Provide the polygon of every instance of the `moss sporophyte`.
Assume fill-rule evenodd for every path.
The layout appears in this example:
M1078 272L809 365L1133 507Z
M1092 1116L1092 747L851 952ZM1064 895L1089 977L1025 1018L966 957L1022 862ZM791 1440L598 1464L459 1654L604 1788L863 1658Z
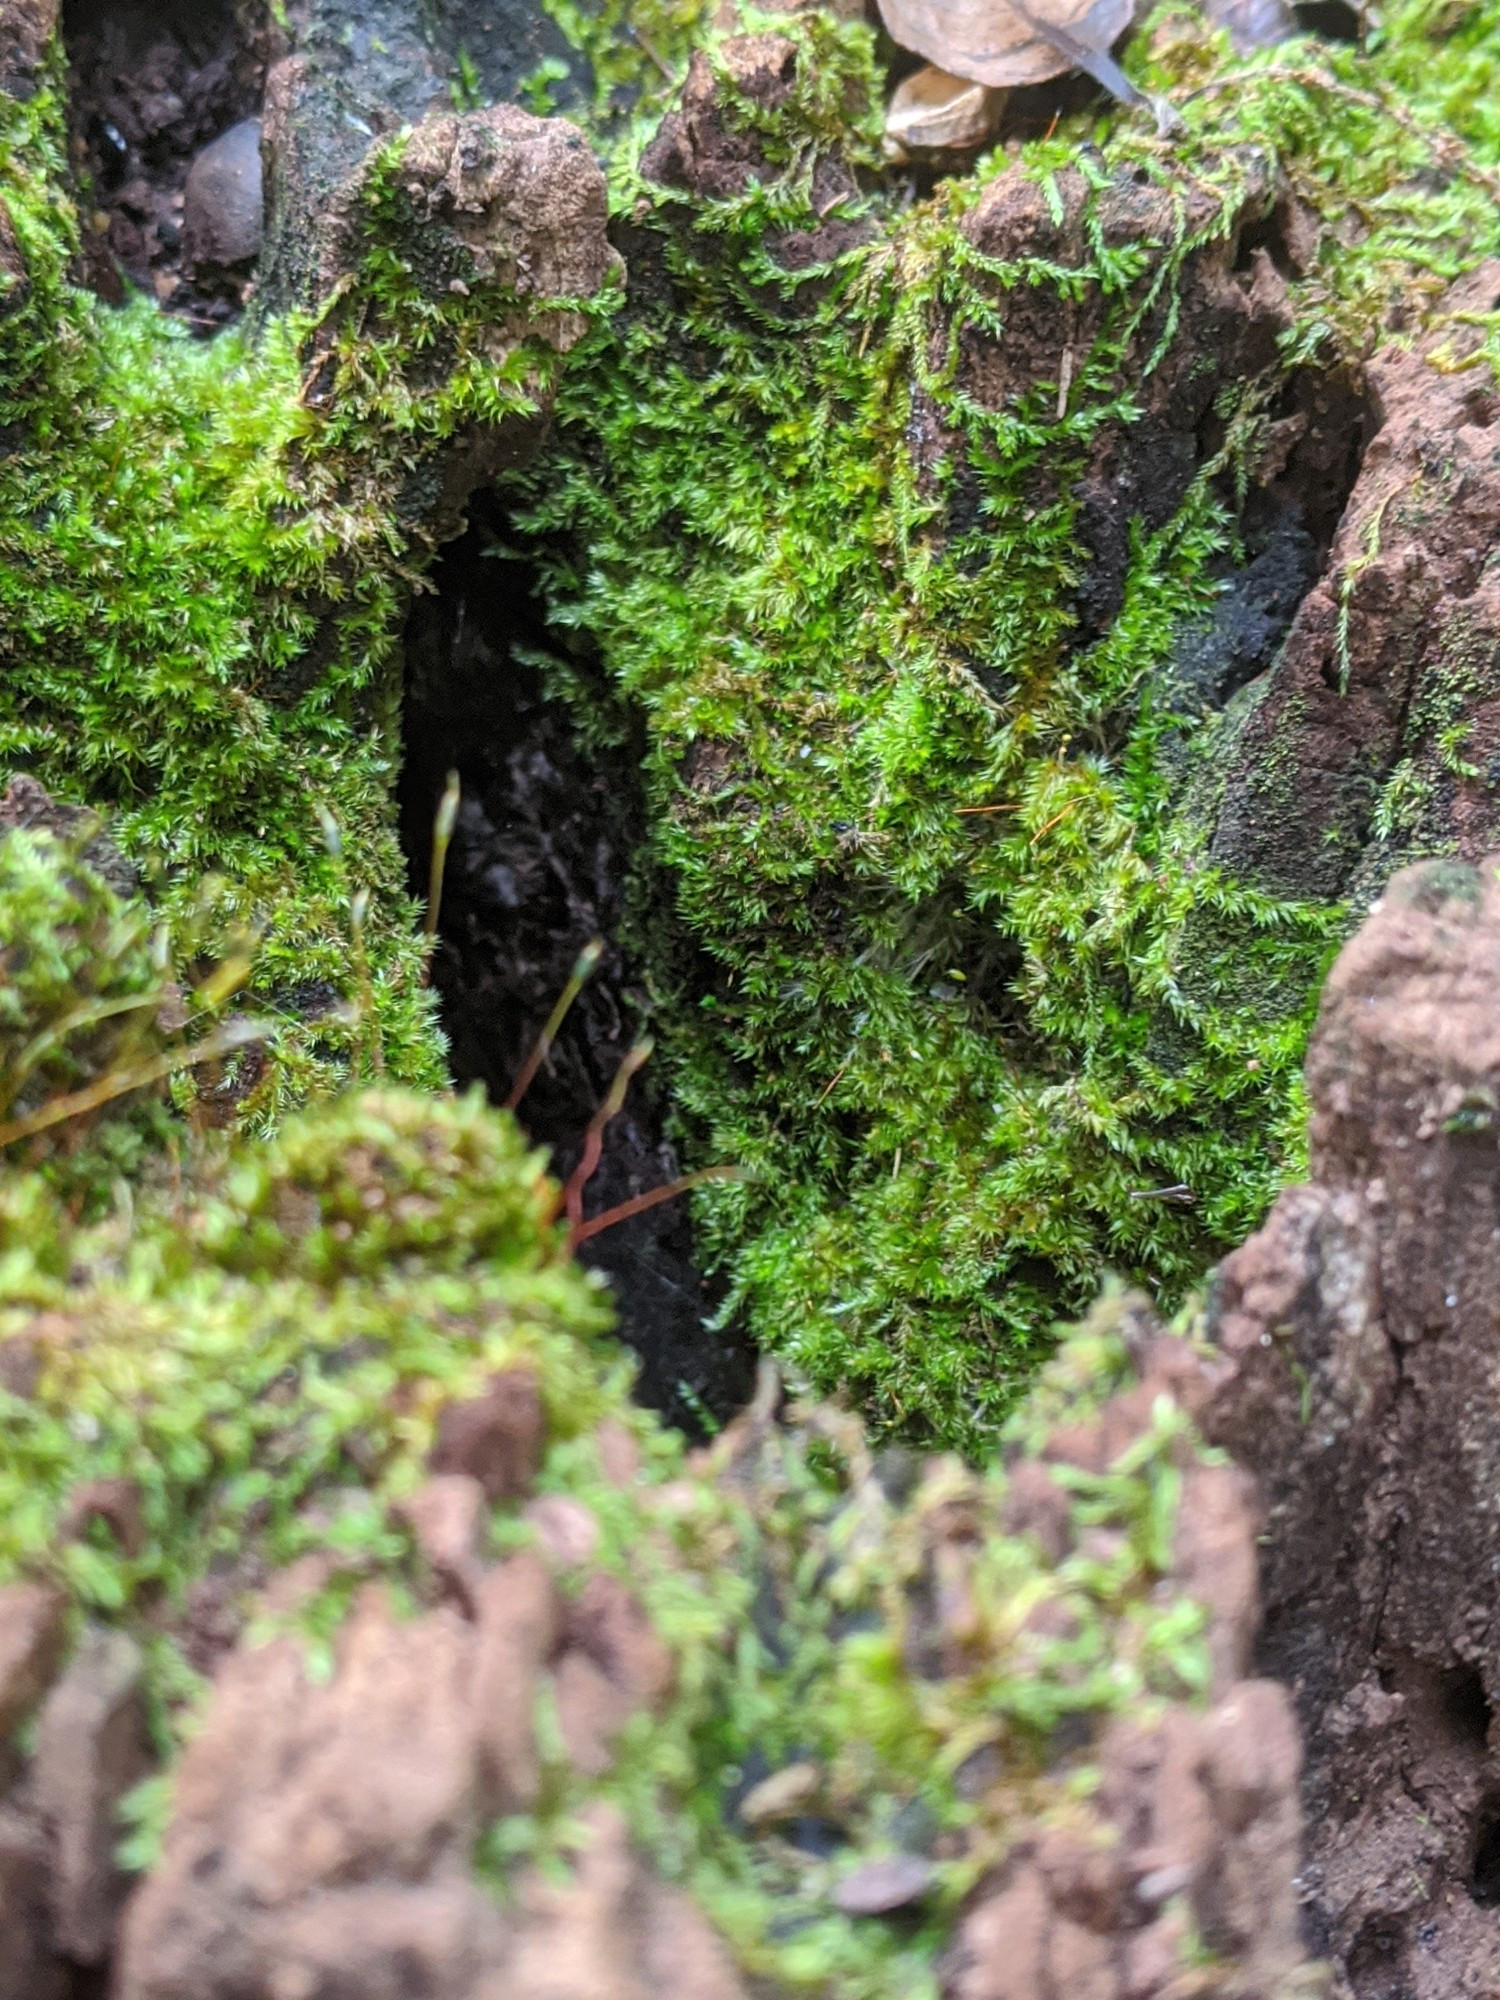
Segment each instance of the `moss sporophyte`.
M1313 993L1343 911L1276 898L1211 866L1190 796L1218 727L1163 705L1161 667L1234 558L1279 394L1294 378L1358 365L1399 294L1416 317L1496 245L1497 120L1487 92L1500 8L1471 7L1457 24L1412 0L1361 51L1300 43L1237 63L1194 15L1162 11L1135 42L1136 80L1177 100L1187 131L1167 145L1130 117L1081 113L915 200L878 163L880 79L868 30L814 16L765 20L794 50L775 102L739 87L719 41L666 8L642 32L670 67L697 37L745 172L710 194L641 166L666 91L654 60L610 44L655 96L607 137L612 208L630 275L590 300L519 303L499 282L435 288L409 258L400 133L369 164L341 288L313 314L198 344L144 301L109 310L75 288L60 62L0 114L0 187L22 265L1 312L0 764L104 811L182 955L236 927L259 939L242 1006L267 1026L268 1061L241 1114L254 1131L382 1062L391 1083L441 1089L444 1050L394 828L401 620L431 552L396 505L411 471L466 428L553 414L545 448L503 488L559 637L548 683L590 733L639 730L650 820L637 927L658 1054L688 1165L737 1164L744 1177L693 1194L700 1244L756 1338L817 1387L847 1391L878 1425L974 1447L990 1436L1067 1315L1113 1267L1179 1296L1299 1168L1299 1066ZM1196 276L1290 200L1307 223L1308 256L1283 275L1287 318L1250 375L1217 383L1199 457L1165 519L1123 522L1112 602L1090 612L1084 476L1143 434L1157 384L1215 361L1191 349ZM993 244L977 219L1006 175L1067 255ZM547 309L580 317L566 357L542 335ZM1422 809L1397 776L1380 810L1394 827ZM596 59L602 28L579 13L562 21ZM352 970L352 918L368 965L362 1005ZM318 807L342 830L330 854Z

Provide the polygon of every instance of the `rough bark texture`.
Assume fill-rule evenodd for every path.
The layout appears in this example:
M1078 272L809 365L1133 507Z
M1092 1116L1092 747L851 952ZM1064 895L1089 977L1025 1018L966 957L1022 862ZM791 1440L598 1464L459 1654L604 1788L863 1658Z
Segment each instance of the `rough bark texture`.
M1372 437L1324 574L1303 602L1285 649L1265 682L1226 769L1224 798L1211 848L1216 861L1280 893L1372 898L1402 854L1453 851L1475 861L1493 845L1497 822L1495 781L1500 769L1500 700L1495 693L1500 652L1500 590L1489 557L1500 529L1500 400L1489 368L1466 364L1478 337L1447 331L1377 355L1367 367ZM1448 301L1459 312L1483 316L1500 299L1500 267L1491 263L1463 280ZM1381 796L1400 766L1400 795Z
M268 77L264 144L267 162L267 238L262 263L261 309L272 313L312 303L322 290L319 263L330 226L368 150L400 127L455 108L464 95L459 53L472 65L470 85L484 104L504 102L545 57L566 59L579 77L582 62L543 10L525 0L440 0L437 5L415 0L303 0L291 9L290 51Z
M1500 1436L1495 1299L1500 1290L1500 1025L1500 880L1493 860L1478 869L1441 862L1398 875L1330 976L1310 1057L1312 1184L1284 1194L1264 1228L1221 1267L1211 1319L1231 1370L1210 1411L1209 1429L1260 1475L1269 1500L1260 1667L1293 1687L1310 1748L1306 1792L1310 1855L1304 1876L1318 1937L1344 1965L1359 2000L1435 2000L1494 1991L1500 1976L1500 1923L1496 1917L1500 1760L1490 1718L1500 1692L1495 1643L1500 1607Z
M1139 412L1129 423L1103 425L1073 494L1080 506L1077 532L1086 556L1076 591L1076 644L1084 646L1107 630L1121 609L1134 531L1155 532L1177 512L1191 483L1224 443L1221 392L1267 372L1293 319L1287 282L1268 248L1292 232L1292 201L1262 153L1246 146L1235 161L1240 193L1228 227L1187 253L1180 288L1166 289L1129 329L1122 364L1138 386ZM1141 244L1166 263L1183 239L1191 243L1221 212L1215 196L1188 186L1175 198L1160 187L1118 175L1093 215L1088 178L1075 167L1060 171L1047 191L1019 167L997 178L965 221L964 234L979 252L1002 261L1034 256L1068 269L1088 262L1092 230L1114 251ZM1259 465L1247 523L1254 541L1283 515L1326 545L1358 463L1362 417L1358 385L1347 373L1308 370L1288 379L1271 414L1267 449ZM1110 329L1110 303L1095 289L1064 305L1040 289L1009 294L1003 339L966 334L960 380L983 408L1003 412L1035 382L1063 381ZM954 449L955 439L936 426L920 445L919 460L932 466Z
M368 1595L339 1639L337 1672L325 1688L308 1684L300 1645L290 1638L235 1654L220 1671L209 1717L178 1768L172 1825L161 1862L133 1903L122 1935L121 2000L246 2000L348 1989L397 2000L417 1982L435 2000L493 2000L510 1991L580 2000L661 1992L687 2000L741 1994L722 1947L685 1898L661 1885L633 1852L615 1815L595 1813L577 1878L561 1892L528 1875L508 1913L471 1875L468 1861L479 1832L496 1814L533 1808L539 1784L532 1718L545 1680L575 1763L598 1776L610 1768L617 1731L638 1709L658 1707L671 1691L672 1658L624 1586L600 1573L566 1604L538 1556L526 1553L473 1578L467 1615L443 1608L401 1625L378 1595Z
M1295 1884L1301 1851L1300 1741L1286 1691L1272 1681L1247 1678L1258 1612L1254 1552L1260 1510L1254 1483L1234 1468L1198 1466L1185 1478L1173 1574L1208 1610L1214 1671L1211 1706L1170 1705L1155 1717L1120 1717L1093 1750L1101 1781L1088 1809L1047 1817L1019 1834L1013 1851L967 1907L945 1963L944 2000L1165 2000L1186 1992L1183 1947L1194 1934L1219 1962L1203 1991L1275 2000L1322 1991L1322 1971L1305 1958ZM1136 1332L1144 1344L1140 1385L1109 1403L1094 1422L1060 1428L1043 1448L1042 1463L1013 1485L1013 1526L1044 1537L1058 1529L1060 1492L1051 1471L1101 1475L1139 1438L1161 1396L1197 1411L1210 1389L1203 1362L1183 1343L1163 1337L1143 1312ZM950 1602L963 1605L962 1567L945 1579ZM1098 1541L1085 1553L1107 1559L1107 1547ZM1073 1551L1065 1529L1059 1556Z

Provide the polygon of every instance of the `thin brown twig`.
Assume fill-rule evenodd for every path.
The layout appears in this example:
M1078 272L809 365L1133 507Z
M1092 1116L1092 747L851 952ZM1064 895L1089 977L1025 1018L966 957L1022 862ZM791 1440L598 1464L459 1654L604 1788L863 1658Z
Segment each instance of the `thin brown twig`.
M836 1072L826 1085L815 1102L815 1109L820 1107L832 1093L849 1068L853 1058L849 1058Z
M631 1080L649 1058L654 1044L650 1038L644 1038L631 1048L621 1062L606 1097L595 1112L586 1132L581 1156L565 1186L563 1204L571 1235L583 1222L583 1202L585 1190L601 1159L604 1133L608 1125L623 1107Z
M616 1205L597 1216L574 1226L570 1231L569 1248L574 1251L582 1243L614 1226L707 1183L741 1180L747 1177L743 1168L727 1165L698 1170Z
M34 1112L0 1125L0 1149L103 1106L107 1103L169 1077L184 1068L215 1059L249 1043L263 1039L272 1031L269 1023L248 1021L229 1025L186 1049L173 1051L130 1069L109 1072L84 1088L49 1102Z
M675 81L674 71L644 33L632 23L626 23L626 31L653 63L668 82Z
M1071 801L1032 834L1030 845L1034 845L1048 832L1054 828L1076 809L1080 801L1076 799Z

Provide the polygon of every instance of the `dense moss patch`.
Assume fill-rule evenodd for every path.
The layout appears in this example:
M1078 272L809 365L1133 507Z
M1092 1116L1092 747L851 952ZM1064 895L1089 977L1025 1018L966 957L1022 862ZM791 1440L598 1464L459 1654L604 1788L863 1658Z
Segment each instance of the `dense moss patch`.
M877 165L878 78L867 31L817 18L780 24L797 50L785 91L741 89L710 44L722 117L749 168L711 194L642 173L643 128L614 144L617 229L637 279L625 301L606 293L565 369L500 281L470 280L414 234L399 134L369 166L346 280L312 320L196 346L144 304L109 313L72 288L58 71L0 113L0 177L18 251L0 322L7 452L0 464L0 764L106 809L177 933L258 932L252 1005L281 1024L249 1111L268 1126L293 1102L364 1069L432 1087L442 1062L393 829L394 639L428 551L417 529L441 446L560 398L554 447L510 494L558 623L591 634L605 678L553 664L584 733L615 727L622 701L645 728L657 903L642 925L669 1077L694 1163L736 1162L750 1178L698 1196L704 1240L756 1335L822 1387L846 1387L886 1423L973 1444L991 1432L1064 1314L1113 1266L1177 1294L1254 1221L1298 1160L1298 1068L1309 1002L1340 913L1278 903L1214 872L1157 745L1210 764L1215 730L1162 712L1159 669L1237 551L1256 458L1289 384L1354 365L1391 319L1430 313L1445 281L1495 246L1494 129L1481 90L1494 10L1395 9L1366 55L1296 44L1240 65L1189 15L1161 16L1134 60L1183 103L1189 136L1169 148L1128 121L1082 119L910 207ZM1184 362L1179 306L1195 263L1289 194L1312 222L1316 248L1288 285L1292 319L1261 374L1226 395L1180 505L1128 537L1117 607L1092 628L1079 610L1087 551L1075 483L1104 439L1129 436L1157 371ZM1055 214L1082 188L1080 257L988 256L965 226L1007 167ZM1024 318L1080 312L1085 346L996 399L976 388L972 359ZM1127 182L1168 225L1121 238L1100 221ZM658 22L672 59L686 30Z
M630 1362L606 1337L607 1299L568 1256L555 1187L507 1112L390 1087L329 1099L289 1119L274 1141L180 1136L168 1172L143 1178L94 1221L80 1220L41 1160L0 1182L0 1585L20 1578L59 1586L73 1621L118 1624L140 1641L161 1769L130 1801L129 1861L148 1866L170 1805L172 1759L197 1715L210 1653L278 1627L300 1633L315 1673L332 1668L331 1643L357 1592L374 1583L408 1611L442 1595L405 1506L424 1481L443 1413L507 1376L536 1385L541 1493L558 1493L597 1530L597 1545L565 1589L599 1567L629 1582L672 1653L675 1693L662 1714L636 1716L607 1777L581 1775L541 1717L545 1785L537 1808L488 1827L475 1864L501 1891L526 1859L566 1856L589 1797L612 1798L669 1877L692 1888L750 1968L802 1991L860 1999L935 1992L934 1964L956 1906L1039 1798L1082 1801L1089 1774L1053 1768L1060 1731L1093 1726L1146 1698L1194 1699L1209 1686L1205 1613L1166 1587L1183 1472L1208 1458L1175 1401L1163 1394L1125 1457L1100 1477L1074 1469L1056 1495L1079 1546L1064 1560L1001 1530L1009 1474L898 1454L877 1463L850 1417L813 1405L780 1418L768 1397L704 1458L629 1403ZM30 966L0 1044L0 1085L17 1094L17 1059L58 1016L45 971L86 945L103 991L139 984L142 908L121 902L56 842L15 833L0 840L0 949ZM1114 1298L1055 1360L1012 1452L1037 1457L1055 1424L1084 1422L1132 1379L1137 1307ZM923 1921L893 1928L838 1914L830 1891L852 1862L949 1833ZM754 1777L801 1760L838 1839L816 1860L738 1810ZM962 1665L915 1667L932 1650L931 1551L960 1519L973 1556ZM491 1559L537 1540L525 1484L485 1510L483 1554ZM98 1059L97 1022L62 1019L62 1038L78 1063ZM92 1136L131 1130L139 1109L115 1100ZM994 1766L980 1798L957 1775L982 1750ZM605 1441L609 1430L635 1461L623 1482Z
M69 282L77 250L77 211L65 191L60 57L42 88L23 102L0 96L0 186L20 253L0 318L0 414L9 444L0 460L0 769L33 773L58 794L110 812L114 838L145 872L174 931L199 925L208 874L218 929L239 925L259 933L252 1000L283 1027L253 1111L267 1123L290 1103L378 1061L395 1077L431 1087L442 1082L441 1053L395 832L392 795L399 754L397 653L402 617L430 549L422 534L438 457L455 439L533 420L557 357L554 302L518 298L512 274L480 271L441 234L413 225L400 134L372 161L347 244L352 268L315 315L201 344L143 300L110 311ZM359 1002L362 1027L339 1001Z
M1338 372L1367 351L1397 294L1409 316L1496 240L1488 174L1442 125L1476 59L1403 15L1370 60L1298 44L1233 75L1195 21L1168 16L1147 44L1150 81L1183 99L1190 136L1167 149L1130 125L1093 133L1081 120L1018 161L1060 217L1060 173L1082 172L1090 188L1083 261L986 258L964 229L1005 155L901 218L869 174L879 85L862 30L797 25L796 82L773 112L721 67L717 103L759 161L738 192L705 199L616 163L616 199L636 280L626 313L591 341L561 389L558 448L524 483L522 524L552 555L552 615L593 635L613 686L647 720L654 856L713 975L663 983L673 1084L697 1158L744 1162L752 1181L699 1196L706 1233L758 1335L823 1388L851 1387L887 1421L974 1441L1026 1379L1053 1315L1079 1307L1110 1264L1176 1294L1251 1226L1298 1161L1298 1072L1310 1001L1340 914L1261 897L1208 867L1196 819L1164 777L1159 674L1183 622L1211 600L1266 427L1298 371ZM1290 286L1293 318L1264 377L1225 389L1219 445L1165 524L1135 524L1120 609L1100 637L1081 630L1078 585L1088 558L1075 488L1097 439L1139 420L1145 382L1183 340L1171 306L1196 257L1291 195L1322 230L1313 262ZM1061 391L1055 370L994 406L975 391L974 348L1026 338L1052 299L1058 355L1079 312L1100 330ZM1132 244L1109 233L1111 194L1132 179L1176 204L1176 228ZM555 677L596 727L606 706L561 667ZM920 466L923 425L943 434L941 461Z

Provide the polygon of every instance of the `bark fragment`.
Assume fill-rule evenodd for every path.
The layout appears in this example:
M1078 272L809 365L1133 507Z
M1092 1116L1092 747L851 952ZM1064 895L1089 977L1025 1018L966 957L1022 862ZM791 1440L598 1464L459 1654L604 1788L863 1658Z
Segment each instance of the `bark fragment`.
M1360 2000L1399 1991L1422 2000L1490 1990L1500 1975L1500 1925L1494 1916L1492 1853L1500 1763L1491 1714L1500 1693L1500 1528L1493 1505L1500 1479L1500 1075L1500 881L1494 863L1439 862L1399 874L1330 974L1310 1055L1312 1185L1283 1194L1264 1228L1222 1266L1210 1317L1225 1370L1208 1413L1209 1431L1260 1476L1270 1508L1261 1564L1266 1613L1256 1660L1293 1690L1307 1738L1308 1889L1315 1932L1342 1962Z

